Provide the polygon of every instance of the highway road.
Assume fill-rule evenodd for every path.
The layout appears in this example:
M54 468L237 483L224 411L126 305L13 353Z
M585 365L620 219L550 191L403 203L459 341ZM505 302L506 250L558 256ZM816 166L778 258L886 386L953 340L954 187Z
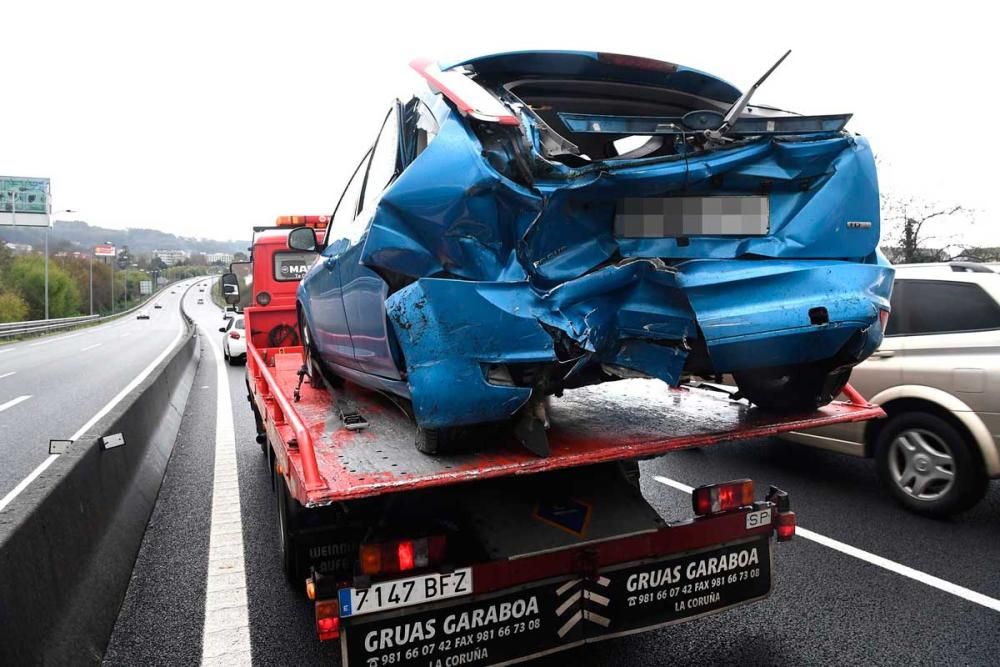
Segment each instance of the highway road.
M4 458L0 469L0 510L12 499L16 489L48 458L48 439L76 439L126 387L133 386L147 369L179 340L182 328L179 300L190 281L167 288L149 303L150 320L137 320L134 314L102 324L65 333L27 339L15 343L0 345L0 454ZM163 305L161 309L152 308L155 303Z
M775 483L790 492L801 530L793 542L776 545L774 593L764 602L694 622L609 641L554 656L542 665L609 665L720 664L761 665L927 664L996 665L1000 647L1000 487L994 482L984 503L953 520L929 520L906 513L878 488L872 463L771 439L675 453L641 464L644 494L664 517L690 517L690 499L685 487L751 476L760 485ZM160 496L148 528L105 661L106 665L191 664L199 662L206 642L224 638L232 664L256 664L337 665L340 644L316 641L312 609L301 592L288 589L279 569L274 499L245 396L243 367L221 366L221 314L215 306L188 306L201 328L201 362ZM214 494L236 490L241 527L224 558L213 554L213 567L223 562L236 576L226 591L207 584L216 455L235 456L238 489L216 488ZM206 599L217 600L221 594L234 602L227 607L211 602L216 613L206 616ZM231 417L235 451L225 429Z

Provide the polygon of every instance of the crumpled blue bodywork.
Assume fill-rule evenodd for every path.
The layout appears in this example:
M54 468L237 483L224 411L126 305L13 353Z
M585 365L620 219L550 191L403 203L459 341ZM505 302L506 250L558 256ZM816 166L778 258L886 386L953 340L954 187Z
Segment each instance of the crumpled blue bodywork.
M548 392L614 377L647 376L676 385L685 371L720 373L832 360L850 364L864 359L880 344L879 308L887 310L893 271L877 250L879 231L878 189L872 151L864 139L843 134L789 139L762 137L715 150L657 160L627 160L576 167L550 161L536 170L532 183L516 182L466 118L448 109L436 137L382 194L356 260L401 287L385 294L384 311L372 317L388 316L399 381L371 378L369 384L410 396L417 422L426 429L509 419L526 405L534 392ZM770 198L770 234L756 237L616 238L613 231L616 203L623 198L762 193ZM309 276L299 286L304 315L312 322L315 303ZM817 323L812 309L825 309L825 319ZM522 119L530 137L531 119Z

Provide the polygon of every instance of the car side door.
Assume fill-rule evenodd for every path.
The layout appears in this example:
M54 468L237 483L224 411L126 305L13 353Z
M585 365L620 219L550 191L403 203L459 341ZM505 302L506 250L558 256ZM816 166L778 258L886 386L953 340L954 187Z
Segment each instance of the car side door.
M391 379L401 379L401 374L392 350L385 306L389 288L385 280L377 273L361 263L360 258L368 230L378 213L377 208L383 192L394 180L400 171L401 151L400 104L396 101L386 115L375 143L366 175L349 247L345 252L340 266L347 320L355 356L359 367L367 373Z
M351 246L359 200L371 155L370 149L358 164L339 200L325 235L325 245L318 260L320 266L309 272L303 280L301 289L309 295L307 307L313 336L319 355L326 363L358 369L347 320L340 268L347 252Z
M905 280L905 291L909 296L906 344L902 367L902 383L909 385L929 386L954 395L976 412L1000 412L1000 396L991 384L995 377L996 360L1000 357L1000 306L977 282L961 280L914 280ZM1000 281L1000 277L991 274L982 279Z

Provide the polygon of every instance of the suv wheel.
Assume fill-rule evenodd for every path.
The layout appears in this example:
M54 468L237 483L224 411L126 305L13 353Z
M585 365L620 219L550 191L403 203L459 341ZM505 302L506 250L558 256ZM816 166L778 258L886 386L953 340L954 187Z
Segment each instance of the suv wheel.
M940 417L926 412L907 412L892 417L881 431L876 444L875 453L877 469L882 482L902 505L914 512L930 516L946 516L968 509L982 498L987 489L988 480L978 456L964 436L952 425Z

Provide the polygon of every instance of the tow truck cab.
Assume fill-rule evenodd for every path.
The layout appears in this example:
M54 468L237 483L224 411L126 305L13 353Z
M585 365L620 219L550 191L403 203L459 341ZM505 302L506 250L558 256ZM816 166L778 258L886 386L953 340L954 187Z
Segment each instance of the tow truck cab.
M250 262L231 265L231 270L240 277L242 286L240 292L242 306L253 309L254 329L248 333L258 347L281 347L299 345L299 340L294 318L296 293L299 282L318 256L315 252L294 250L288 247L288 237L291 230L300 227L312 227L320 241L324 236L330 218L323 215L290 215L277 217L274 226L255 227Z

